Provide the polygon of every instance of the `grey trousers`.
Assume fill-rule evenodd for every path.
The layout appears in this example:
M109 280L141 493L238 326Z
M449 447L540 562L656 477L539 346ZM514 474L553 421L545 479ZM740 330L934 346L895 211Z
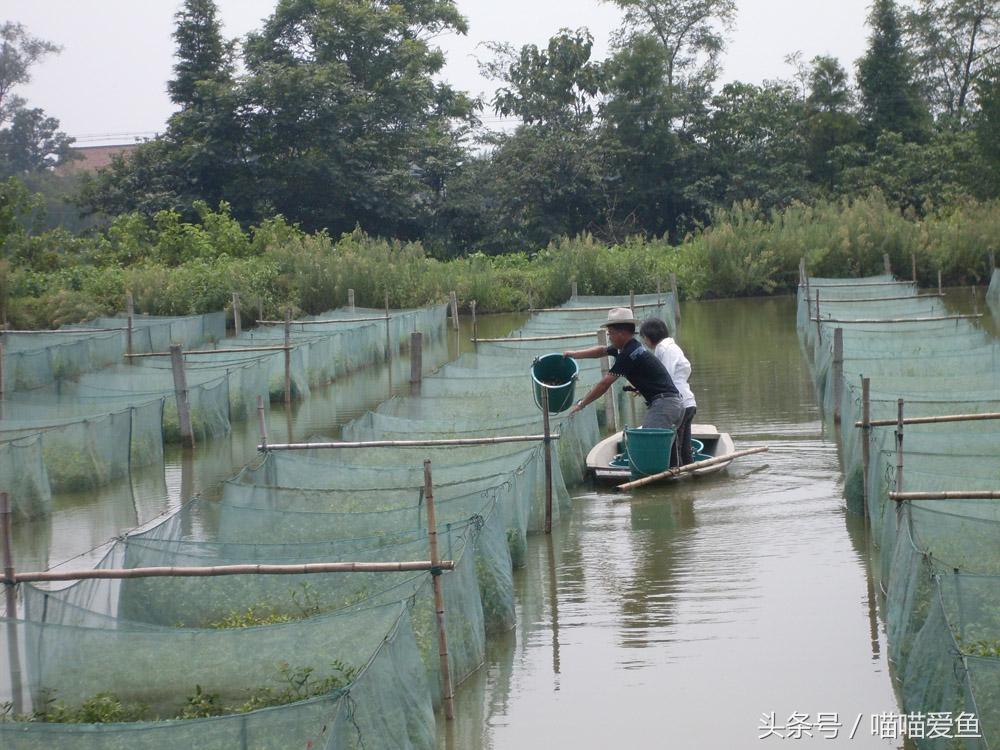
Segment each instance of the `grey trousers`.
M678 429L684 417L685 411L680 395L664 396L657 399L648 407L646 415L642 425L645 428L659 428Z

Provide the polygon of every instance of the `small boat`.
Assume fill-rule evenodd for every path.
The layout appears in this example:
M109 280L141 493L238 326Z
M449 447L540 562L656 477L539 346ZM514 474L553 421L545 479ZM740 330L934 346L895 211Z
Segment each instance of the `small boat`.
M618 432L601 441L591 449L586 458L586 473L597 481L606 482L628 482L632 477L628 459L624 456L623 433ZM735 447L731 437L728 433L719 432L714 425L692 424L692 446L695 453L694 460L699 461L735 453ZM733 459L695 470L689 473L696 476L714 473L723 470L731 464Z

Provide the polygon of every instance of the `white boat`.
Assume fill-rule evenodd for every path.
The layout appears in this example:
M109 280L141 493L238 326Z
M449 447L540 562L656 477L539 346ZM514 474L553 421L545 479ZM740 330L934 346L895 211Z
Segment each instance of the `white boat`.
M622 459L623 448L623 432L618 432L601 441L591 449L586 458L586 473L597 481L608 482L628 482L632 477L627 460ZM719 432L714 425L700 424L692 424L692 440L701 442L702 447L695 457L695 461L703 460L734 453L736 449L729 433ZM680 476L701 475L710 474L723 470L731 464L733 459L699 469Z

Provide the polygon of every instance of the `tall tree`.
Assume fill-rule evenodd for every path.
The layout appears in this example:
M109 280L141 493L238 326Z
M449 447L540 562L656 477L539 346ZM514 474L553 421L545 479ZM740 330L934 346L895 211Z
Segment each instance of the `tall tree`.
M1000 60L986 68L977 81L976 88L981 107L976 120L976 132L978 148L986 167L983 171L986 181L986 193L991 197L1000 197Z
M966 122L970 108L975 104L976 82L990 61L1000 49L1000 5L994 0L920 0L916 8L905 15L906 37L913 51L919 78L923 86L923 93L935 114L947 116L956 126Z
M205 83L212 82L224 85L232 84L234 44L223 39L216 3L212 0L186 0L183 7L175 14L175 28L173 37L176 44L174 78L167 84L171 100L183 108L197 106L202 100L201 90Z
M899 13L894 0L875 0L868 21L872 31L867 52L857 63L857 71L861 102L861 114L869 144L873 145L882 131L899 133L907 140L921 140L928 133L929 115L925 102L921 98L913 76L914 63L903 42Z
M847 73L836 58L825 56L816 56L811 62L811 68L808 72L808 95L806 99L806 161L811 179L826 189L832 189L836 181L836 171L832 153L837 148L855 142L860 132L860 127L854 111L854 96L849 84Z
M10 99L12 89L16 86L30 81L30 71L34 64L46 55L60 51L59 46L30 35L22 23L6 22L0 26L0 124L5 119L4 114L13 108Z

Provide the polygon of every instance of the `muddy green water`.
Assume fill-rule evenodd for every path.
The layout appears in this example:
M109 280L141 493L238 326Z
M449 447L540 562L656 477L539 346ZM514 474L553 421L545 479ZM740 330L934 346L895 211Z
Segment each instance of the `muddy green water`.
M699 423L711 423L732 434L738 449L766 445L771 452L738 460L725 474L641 490L625 500L601 488L579 487L571 514L550 538L532 537L527 567L515 573L518 621L515 631L491 642L487 663L457 690L457 720L442 725L441 748L746 748L785 744L893 748L900 743L871 736L871 714L901 711L892 687L870 570L872 556L863 522L845 513L835 440L825 432L794 329L794 300L785 298L685 303L679 340L693 364ZM15 562L24 571L73 559L74 566L96 559L93 549L121 532L152 522L194 493L214 493L218 483L255 459L256 425L237 425L231 437L189 451L168 450L166 471L150 470L98 493L58 498L52 517L16 527ZM271 441L339 434L339 426L396 392L406 392L409 363L404 357L391 367L372 367L319 392L288 414L274 407L267 422ZM814 723L825 713L842 724L835 740L817 731L800 739L761 738L764 715L773 712L778 726L797 713ZM428 371L469 347L466 330L423 353ZM480 318L479 335L501 335L522 323L523 315ZM847 738L860 715L854 739Z

